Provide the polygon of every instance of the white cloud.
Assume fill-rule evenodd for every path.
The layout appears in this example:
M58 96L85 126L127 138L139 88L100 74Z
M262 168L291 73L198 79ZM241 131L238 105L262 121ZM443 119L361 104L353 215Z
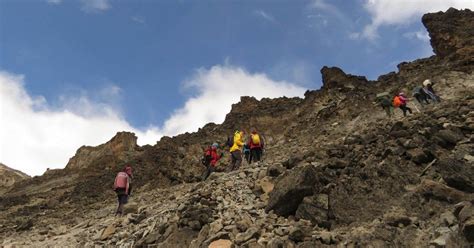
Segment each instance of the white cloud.
M62 0L46 0L46 2L50 4L57 5L62 3Z
M410 39L415 39L428 43L430 39L428 32L427 32L423 30L419 30L421 31L408 32L403 34L404 37Z
M262 10L257 10L253 12L256 13L254 14L262 18L267 21L272 22L276 22L275 18L273 16Z
M30 96L25 90L23 85L24 77L0 71L0 162L32 175L42 174L46 168L61 168L65 166L69 158L73 156L78 148L83 145L97 145L108 141L116 132L125 130L135 132L139 138L139 144L154 144L161 136L157 128L151 127L144 131L137 130L121 117L120 113L108 104L100 102L95 102L83 95L75 98L70 96L60 100L61 106L52 108L43 97ZM120 90L117 86L109 86L100 93L112 96L119 94Z
M444 11L451 7L462 9L467 8L474 9L474 1L470 0L366 0L364 7L369 13L371 17L371 23L365 26L362 32L362 37L372 40L378 37L377 31L380 26L387 25L401 25L410 23L414 21L419 21L422 15L429 12Z
M141 24L145 24L146 22L144 17L140 16L134 16L130 18L132 19L131 20L137 23Z
M109 2L109 0L81 0L82 6L82 10L87 13L96 13L105 11L111 8L111 6Z
M336 6L328 3L324 0L313 0L310 5L311 8L317 9L332 16L333 16L340 20L338 21L346 22L349 20L348 19L343 12L339 10Z
M264 74L252 74L241 68L229 65L217 65L207 69L202 68L197 71L193 77L185 82L185 87L196 92L196 95L187 100L183 107L175 111L171 117L166 121L162 130L164 134L175 134L190 131L195 131L200 127L210 122L219 123L223 122L226 114L231 110L231 105L239 101L241 96L253 96L259 99L266 97L273 98L283 96L303 96L305 89L292 83L284 81L274 81Z

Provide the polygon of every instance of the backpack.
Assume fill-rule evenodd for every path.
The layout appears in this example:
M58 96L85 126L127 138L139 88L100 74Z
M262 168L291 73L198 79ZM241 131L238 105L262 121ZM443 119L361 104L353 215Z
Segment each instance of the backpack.
M116 177L114 185L114 188L127 188L128 179L128 175L124 172L119 172Z
M208 166L212 160L211 150L210 146L205 152L201 160L201 162L204 166Z
M229 148L232 147L234 145L234 141L233 137L229 136L227 138L226 144L225 142L226 146L228 146Z
M397 96L395 96L393 100L393 106L396 107L400 107L401 105L401 99Z
M260 145L260 138L258 134L252 134L251 139L252 137L252 143L256 145Z

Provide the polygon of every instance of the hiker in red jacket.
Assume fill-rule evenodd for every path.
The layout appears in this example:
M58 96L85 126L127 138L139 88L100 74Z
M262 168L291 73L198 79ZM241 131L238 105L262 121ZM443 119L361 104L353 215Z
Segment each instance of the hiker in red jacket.
M115 179L114 186L114 191L116 192L118 200L118 207L116 213L116 215L122 215L123 213L123 207L128 201L128 196L130 195L131 191L131 187L132 169L130 166L126 166L122 171L118 173Z
M218 161L223 155L223 153L222 152L219 156L217 153L218 144L217 143L213 143L211 147L208 148L205 152L203 159L203 163L206 167L206 172L205 170L203 177L202 175L202 180L206 180L209 176L211 173L215 171L216 164Z
M253 129L250 136L248 141L248 145L250 148L250 155L249 164L253 161L257 162L261 160L262 153L264 146L264 141L262 137L257 133L256 129Z

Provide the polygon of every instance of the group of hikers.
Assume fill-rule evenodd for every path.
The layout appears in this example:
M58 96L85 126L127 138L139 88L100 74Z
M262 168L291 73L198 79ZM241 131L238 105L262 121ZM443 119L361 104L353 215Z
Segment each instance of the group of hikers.
M227 142L221 147L223 150L227 146L229 150L231 158L230 164L226 170L229 171L238 170L242 163L243 157L248 164L262 160L262 158L264 147L264 138L259 134L255 128L253 128L249 136L245 137L245 131L236 130L233 137L228 137ZM128 165L116 175L113 188L117 195L118 205L115 215L123 215L123 211L124 205L128 202L128 198L131 194L132 187L131 181L133 177L132 174L132 167ZM218 143L214 143L206 149L205 149L203 157L201 161L204 166L206 166L206 170L202 176L202 180L206 180L216 169L217 162L224 156L223 152L218 153L219 145Z
M411 108L407 106L409 100L405 93L401 92L397 94L390 101L390 94L386 92L378 94L377 93L376 100L387 114L390 118L393 114L394 108L400 108L402 111L404 116L407 116L407 111L411 114L413 113ZM422 86L417 86L412 90L412 95L417 101L421 106L427 105L431 102L435 103L440 102L440 98L435 92L433 88L431 80L427 79L422 84Z
M250 164L261 160L264 148L264 138L259 134L255 128L253 128L249 136L245 137L245 131L241 130L236 130L233 137L229 137L222 148L228 147L230 153L231 161L226 171L238 170L240 167L244 158L247 163ZM205 150L201 161L204 166L206 166L206 170L202 176L202 180L206 180L211 173L215 171L217 163L223 156L223 152L218 154L219 143L214 143Z

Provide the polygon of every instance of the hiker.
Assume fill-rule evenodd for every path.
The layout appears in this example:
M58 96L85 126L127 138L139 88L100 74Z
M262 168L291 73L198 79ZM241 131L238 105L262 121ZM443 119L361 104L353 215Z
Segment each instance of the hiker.
M428 79L423 82L423 87L422 89L425 94L435 102L439 102L440 100L439 96L437 96L432 86L432 84L431 80Z
M250 148L250 156L249 163L251 163L253 161L257 162L260 161L262 155L262 151L264 146L264 143L262 137L257 133L256 129L253 129L250 136L248 143L248 144Z
M250 158L251 160L251 152L250 147L248 143L246 143L245 145L244 143L243 149L245 161L249 164L251 163Z
M203 181L207 179L210 175L211 173L215 171L216 163L217 163L219 159L223 157L223 153L222 152L219 156L217 153L218 145L217 143L213 143L205 152L203 160L203 164L206 166L206 170L203 175L202 178Z
M424 104L429 104L429 100L428 102L429 95L426 94L422 87L418 86L416 86L413 90L412 95L413 93L413 96L421 106L426 105Z
M382 97L376 98L376 100L380 105L382 108L386 113L388 117L391 117L393 113L393 108L392 104L387 96Z
M407 107L408 98L407 98L403 92L401 92L393 98L393 105L394 107L398 107L403 111L403 115L406 116L407 116L406 112L408 111L411 115L412 113L412 112L411 108Z
M130 166L126 166L122 171L118 173L115 179L114 186L114 191L116 192L118 200L118 207L115 215L122 215L123 213L123 206L128 202L128 198L131 193L131 187L132 169Z
M239 169L242 161L242 149L244 144L243 139L245 132L243 131L239 131L237 130L234 134L233 140L233 144L229 151L230 151L231 155L231 163L229 167L229 171L231 171Z

